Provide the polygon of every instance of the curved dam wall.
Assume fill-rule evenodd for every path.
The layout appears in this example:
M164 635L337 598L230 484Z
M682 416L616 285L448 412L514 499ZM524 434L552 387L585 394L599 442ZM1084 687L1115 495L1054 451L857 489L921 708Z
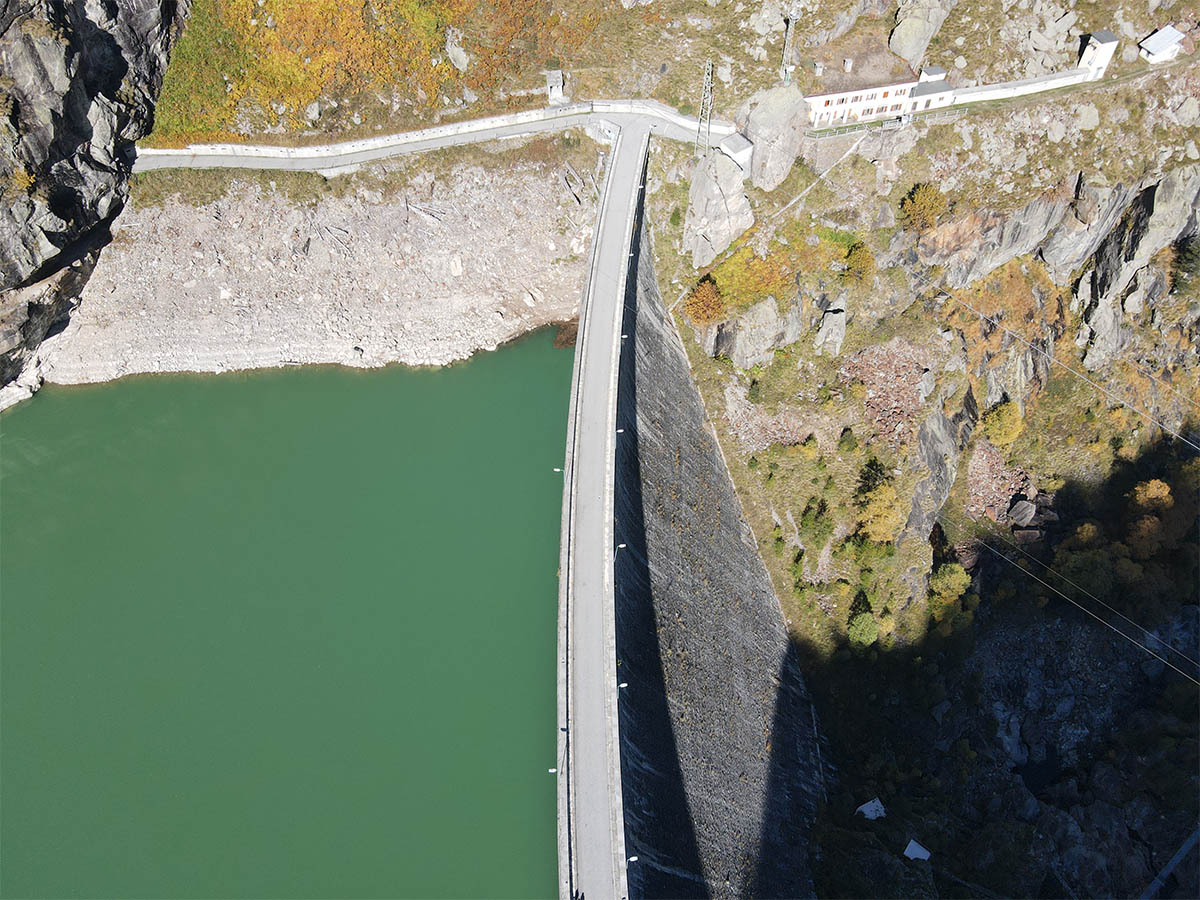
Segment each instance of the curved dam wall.
M808 831L824 789L819 739L814 715L769 577L759 556L691 375L685 352L658 290L648 232L638 212L624 316L617 410L615 493L616 542L625 544L615 559L616 649L618 662L620 745L626 845L631 897L809 897L813 891L807 855Z

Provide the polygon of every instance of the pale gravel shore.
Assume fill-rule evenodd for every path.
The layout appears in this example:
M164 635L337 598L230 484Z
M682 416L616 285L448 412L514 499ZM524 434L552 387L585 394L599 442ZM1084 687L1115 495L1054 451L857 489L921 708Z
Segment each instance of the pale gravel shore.
M468 165L439 178L417 176L403 195L389 200L370 190L301 207L272 191L238 183L221 201L197 207L170 200L163 207L129 208L118 219L113 244L105 249L67 328L41 345L34 375L56 384L101 382L136 373L225 371L316 363L369 367L391 364L443 365L496 346L545 324L570 320L577 315L596 210L594 195L581 202L562 185L558 166L526 162L505 173Z

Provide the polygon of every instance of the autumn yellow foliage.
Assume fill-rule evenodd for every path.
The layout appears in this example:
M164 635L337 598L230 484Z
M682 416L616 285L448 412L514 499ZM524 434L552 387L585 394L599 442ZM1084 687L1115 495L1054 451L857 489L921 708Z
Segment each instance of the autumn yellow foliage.
M534 75L579 47L595 28L601 11L599 0L586 0L568 16L554 10L550 0L420 0L195 0L183 34L173 53L158 107L153 140L165 144L233 137L236 121L249 103L266 116L270 125L301 126L305 107L320 96L342 100L371 91L386 97L395 91L416 111L445 108L448 98L461 97L464 85L483 96L515 73ZM444 47L449 29L457 30L471 59L465 74L449 63Z
M858 282L868 280L874 276L876 269L876 262L870 249L863 241L857 241L848 249L845 261L847 267L845 271L846 277Z
M1163 510L1171 508L1174 504L1170 486L1165 482L1157 478L1137 484L1132 493L1132 500L1136 507L1143 510Z
M18 191L24 193L29 191L36 185L36 177L23 168L17 168L10 177L11 185Z
M888 542L895 539L903 522L899 496L895 487L888 482L876 487L866 495L859 523L859 531L870 540L878 542Z
M934 185L927 183L922 183L914 186L908 194L901 200L900 207L901 215L906 224L921 231L932 228L947 208L946 196Z
M725 298L736 307L745 307L757 302L768 296L785 297L795 292L794 275L778 254L772 254L764 258L756 254L750 246L743 246L713 269L711 276Z
M684 310L690 320L698 326L708 325L723 318L725 313L725 304L719 289L711 278L703 278L690 292L684 302Z
M1024 427L1019 407L1013 401L1006 401L994 407L986 413L983 419L983 428L985 436L994 444L1001 447L1006 447L1014 442L1021 433Z

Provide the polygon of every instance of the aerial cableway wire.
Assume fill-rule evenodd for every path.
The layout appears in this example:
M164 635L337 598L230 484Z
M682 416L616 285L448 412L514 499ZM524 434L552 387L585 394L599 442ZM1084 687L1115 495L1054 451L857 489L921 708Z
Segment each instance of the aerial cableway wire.
M996 537L1026 557L1039 564L1045 569L1127 622L1151 639L1154 643L1172 651L1188 663L1200 669L1200 662L1181 651L1135 621L1061 573L1048 564L1029 553L1014 542L1001 535L988 535ZM967 532L967 527L963 523L947 516L944 511L938 514L940 518L946 518L959 529L960 533Z
M1185 672L1126 633L1033 573L1021 567L985 541L982 545L998 557L1021 571L1075 606L1162 663L1195 684L1200 688L1200 680ZM945 525L949 522L938 513L938 517Z

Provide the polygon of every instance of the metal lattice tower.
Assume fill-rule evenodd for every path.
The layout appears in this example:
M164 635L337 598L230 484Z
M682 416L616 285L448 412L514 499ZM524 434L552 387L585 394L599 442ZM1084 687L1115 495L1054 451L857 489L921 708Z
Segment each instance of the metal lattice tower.
M800 13L799 4L793 2L786 15L786 27L784 47L780 73L783 85L789 84L794 66L791 61L793 45L795 23Z
M702 95L698 119L698 125L695 146L695 152L698 157L707 154L710 146L711 128L711 117L713 101L713 64L711 58L706 61ZM700 149L703 142L703 151Z

